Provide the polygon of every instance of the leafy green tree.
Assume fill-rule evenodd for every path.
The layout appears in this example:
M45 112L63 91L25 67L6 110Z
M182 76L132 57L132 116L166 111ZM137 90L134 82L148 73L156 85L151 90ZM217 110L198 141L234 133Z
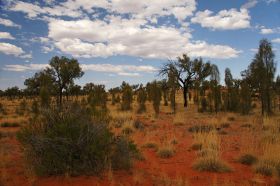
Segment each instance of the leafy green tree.
M153 81L151 84L152 93L151 97L152 96L153 107L155 112L155 116L158 117L159 113L159 110L161 98L162 94L161 96L161 89L160 85L157 81Z
M211 69L210 82L210 88L212 99L212 100L214 103L214 109L216 113L220 110L221 104L221 92L220 88L221 88L219 84L220 80L220 74L219 70L217 66L213 64ZM211 104L212 106L212 103Z
M249 66L247 72L247 77L251 83L253 88L257 90L260 94L262 113L263 115L266 114L270 115L272 112L272 88L276 70L276 64L274 60L275 56L272 47L271 43L267 40L263 38L260 42L258 51L255 56L253 60Z
M191 86L196 82L201 83L204 79L210 75L211 71L211 66L209 62L205 63L203 61L201 58L192 60L185 54L184 53L182 57L178 57L178 61L174 62L175 61L170 61L161 68L159 74L162 75L167 76L170 71L172 70L177 79L179 84L183 89L184 107L188 107L188 102L187 95Z
M145 90L145 89L142 84L141 84L138 90L137 95L137 101L139 105L138 110L137 112L141 114L142 113L146 111L146 106L145 104L147 100L147 94Z
M62 57L54 56L50 61L49 65L51 66L47 68L47 70L52 76L53 77L58 88L59 102L60 107L62 105L62 101L63 91L64 89L66 91L66 95L68 95L69 88L73 83L74 85L74 80L83 76L83 72L77 60L73 58L71 59L68 58L63 56Z
M123 82L121 86L122 94L122 98L121 109L125 111L133 109L131 105L133 100L133 92L132 88L128 83L124 82Z
M8 88L7 88L4 93L6 97L7 96L9 99L13 99L20 96L21 93L19 88L16 86Z
M244 78L241 82L240 99L240 105L241 113L245 115L249 114L251 109L252 101L251 97L252 97L250 86L247 80L245 79Z

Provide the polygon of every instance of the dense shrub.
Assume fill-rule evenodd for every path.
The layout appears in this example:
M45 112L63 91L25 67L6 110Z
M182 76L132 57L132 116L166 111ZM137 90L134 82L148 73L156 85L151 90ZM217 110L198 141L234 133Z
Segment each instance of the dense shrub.
M253 156L255 155L249 154L243 154L243 155L239 157L238 161L242 164L249 165L251 165L257 162L257 157Z
M146 108L145 103L147 99L147 94L145 90L142 86L143 85L141 85L138 91L137 97L137 101L139 105L137 113L138 112L140 114L146 111Z
M160 148L157 152L157 155L161 158L168 159L166 158L170 158L175 155L173 154L175 153L173 149L169 147L164 147Z
M194 163L193 168L196 170L201 171L218 172L230 172L231 170L231 168L226 164L222 161L217 158L213 157L208 157L199 159Z
M109 166L111 161L114 168L129 168L131 165L133 156L137 151L136 146L125 138L116 138L108 129L107 124L99 123L93 123L91 115L86 109L82 108L78 105L74 105L59 110L55 109L50 110L50 109L44 111L42 119L38 119L21 129L21 130L18 134L18 140L22 143L26 157L35 172L39 175L48 175L67 174L71 175L88 174L96 174L100 173Z
M3 122L1 125L1 127L19 127L20 125L18 123L14 122Z
M213 130L215 128L213 126L209 125L196 125L191 127L187 130L190 132L197 132L195 133L202 132L206 132L207 133Z
M122 96L121 109L125 111L133 109L131 105L133 100L133 91L130 85L124 82L123 82L121 87L122 91Z

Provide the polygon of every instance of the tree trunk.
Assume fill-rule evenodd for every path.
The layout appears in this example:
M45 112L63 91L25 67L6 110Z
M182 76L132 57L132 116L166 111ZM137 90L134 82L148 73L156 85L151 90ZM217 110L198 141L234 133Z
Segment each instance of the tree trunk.
M183 89L184 103L184 107L186 107L187 109L188 105L188 98L187 100L188 87L186 86L185 85Z

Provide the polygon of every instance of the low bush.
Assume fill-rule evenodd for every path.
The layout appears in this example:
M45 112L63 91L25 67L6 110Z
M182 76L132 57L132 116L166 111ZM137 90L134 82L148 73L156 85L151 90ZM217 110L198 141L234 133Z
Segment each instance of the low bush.
M173 156L175 152L172 148L168 147L163 147L161 148L157 151L157 155L161 158L167 159L168 158L172 157Z
M276 167L275 167L273 162L262 160L263 161L259 161L254 168L254 171L259 174L266 176L272 176L275 171L276 171Z
M91 174L99 174L110 165L115 169L128 169L132 164L132 157L139 152L134 144L134 143L123 137L116 137L111 133L107 124L105 123L93 123L91 112L90 112L78 105L73 105L59 110L55 109L50 109L44 110L41 117L21 129L17 136L23 146L26 158L30 165L37 175L53 175L66 174L70 175Z
M196 125L191 127L187 130L190 132L194 132L196 133L201 132L201 133L205 132L207 133L213 130L214 128L213 126L209 125Z
M232 171L232 170L229 166L219 159L214 157L204 157L206 158L201 158L196 161L193 165L193 168L198 171L202 171L217 172L221 173L224 172L228 172Z
M1 124L1 127L19 127L20 125L18 123L14 122L5 122Z
M258 158L257 160L257 157L251 154L244 154L240 156L238 160L238 162L242 163L240 164L251 165L257 162Z
M145 148L149 148L157 150L158 149L158 145L156 143L148 142L150 143L146 143L146 144L142 146Z

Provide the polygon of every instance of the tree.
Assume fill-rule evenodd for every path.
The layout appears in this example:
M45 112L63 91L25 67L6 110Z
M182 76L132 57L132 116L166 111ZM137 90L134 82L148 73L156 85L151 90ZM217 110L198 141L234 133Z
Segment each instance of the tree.
M219 70L217 66L213 64L211 69L210 82L210 88L212 96L212 99L214 103L214 109L216 113L219 111L221 103L221 93L219 84L220 80L220 74Z
M272 91L273 81L275 76L276 66L274 59L275 56L273 52L271 43L268 40L264 39L260 41L260 42L258 51L255 56L253 60L249 66L247 72L247 77L251 83L253 88L257 90L260 94L262 113L263 115L266 114L270 115L272 112L272 108L271 104L272 100L272 96L271 89Z
M131 87L128 83L124 82L123 82L121 86L122 94L122 98L121 109L125 111L130 110L132 109L131 105L133 100L133 92Z
M10 99L15 98L20 96L21 92L17 86L13 86L15 87L11 87L6 89L4 94L6 94L4 95L10 98Z
M225 79L224 79L227 89L227 93L224 101L225 103L224 102L225 106L225 109L228 111L232 111L232 102L231 100L232 96L233 82L233 78L231 72L229 68L226 68L225 71Z
M161 88L158 82L157 81L153 81L151 84L152 93L151 94L152 98L153 106L155 112L155 116L157 117L159 113L159 110L161 98Z
M47 69L54 79L56 84L58 88L59 102L60 108L62 104L63 89L64 91L65 89L66 93L67 97L68 97L69 86L73 84L74 84L74 79L76 79L82 77L84 73L83 72L77 60L73 58L71 59L68 58L63 56L62 57L54 56L50 61L49 65L51 66L47 68Z
M188 102L187 95L192 84L196 82L201 83L206 77L210 75L211 71L211 66L209 62L205 63L203 62L201 58L192 60L185 54L182 55L184 56L176 58L179 60L175 61L170 61L161 68L159 74L165 76L167 76L170 71L174 71L172 72L178 81L179 85L183 88L184 108L188 106Z
M168 84L166 79L163 79L163 80L159 82L161 87L162 92L163 94L164 106L168 106L168 91L169 89Z
M241 82L240 99L240 103L241 113L245 115L249 114L249 113L251 109L251 104L252 102L251 95L252 97L250 87L248 81L245 79L244 78Z
M147 94L145 90L145 89L142 84L141 84L138 90L137 95L137 101L139 105L138 111L137 112L141 114L142 113L146 111L146 108L145 103L147 99Z

